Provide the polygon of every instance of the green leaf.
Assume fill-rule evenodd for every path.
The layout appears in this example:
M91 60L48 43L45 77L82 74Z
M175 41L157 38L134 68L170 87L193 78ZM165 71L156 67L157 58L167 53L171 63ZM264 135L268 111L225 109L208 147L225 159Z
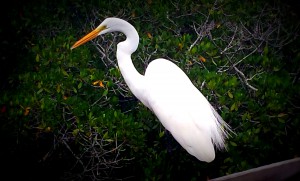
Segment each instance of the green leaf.
M231 141L230 140L230 145L234 146L235 148L237 145L235 142Z
M232 162L232 159L229 157L225 159L224 162L224 163L231 162Z
M107 96L108 93L108 89L105 89L102 95L103 96Z
M161 131L159 134L159 138L163 137L164 135L164 131Z
M43 91L43 88L39 89L40 90L36 93L39 94Z
M236 105L237 104L233 103L230 108L230 111L232 111L236 109Z
M83 85L81 81L78 85L78 89L80 89L82 86Z
M113 85L113 83L110 79L108 82L107 80L106 86L108 87L112 87Z
M72 133L75 137L79 132L81 130L77 129L74 129Z
M195 47L193 47L190 52L192 53L190 54L195 54L197 52L197 48Z
M36 62L38 62L40 61L40 57L38 53L36 56L36 60L35 58Z
M58 94L61 90L60 84L57 84L56 90Z
M277 66L273 67L273 71L274 71L276 72L280 70L280 67L275 67Z
M63 69L61 69L61 70L63 74L63 75L68 76L69 76L67 72Z
M281 123L285 123L285 120L281 118L278 118L278 121Z
M73 86L73 90L76 94L77 93L77 89L74 87Z
M251 114L250 116L249 112L247 112L242 115L242 119L243 121L246 120L250 120L251 118Z
M256 128L258 129L254 129L254 133L257 134L260 132L260 128Z
M108 139L108 132L105 132L104 136L103 134L103 139Z
M233 94L229 91L227 92L229 97L232 99L233 98Z
M268 53L268 46L265 46L263 51L264 55L267 55Z

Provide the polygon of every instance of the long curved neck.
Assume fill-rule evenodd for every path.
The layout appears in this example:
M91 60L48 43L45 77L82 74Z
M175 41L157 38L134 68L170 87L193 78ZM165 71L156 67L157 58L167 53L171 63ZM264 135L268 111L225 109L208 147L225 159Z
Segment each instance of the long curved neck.
M139 73L136 69L133 63L131 58L131 54L135 52L138 46L139 42L139 36L137 32L134 27L130 24L126 22L123 27L120 31L124 33L126 36L126 40L122 42L120 42L117 46L117 53L116 53L118 64L119 67L122 75L126 83L131 91L142 103L148 107L148 103L146 99L145 98L145 83L144 76Z

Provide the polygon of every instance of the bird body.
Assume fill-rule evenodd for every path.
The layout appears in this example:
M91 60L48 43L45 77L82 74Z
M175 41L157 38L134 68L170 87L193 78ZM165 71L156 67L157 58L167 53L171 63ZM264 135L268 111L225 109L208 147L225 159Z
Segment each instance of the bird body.
M162 124L172 135L183 148L189 153L201 161L210 162L214 160L215 156L214 144L219 149L225 148L225 140L231 131L229 125L225 122L202 94L193 84L185 73L176 65L171 61L161 58L151 61L146 70L145 75L141 75L135 68L131 59L131 54L135 52L138 46L139 41L139 37L137 32L133 26L124 20L117 18L107 18L93 31L75 43L71 49L75 48L99 35L116 31L124 33L126 37L125 41L118 43L116 56L121 73L127 85L134 95L147 107L155 114Z
M214 148L212 142L210 128L214 123L205 117L209 110L207 109L208 103L204 97L192 83L183 71L170 61L163 59L156 59L149 64L145 74L147 85L147 91L149 107L155 114L166 129L170 131L174 138L192 155L203 161L209 162L213 160L215 156Z

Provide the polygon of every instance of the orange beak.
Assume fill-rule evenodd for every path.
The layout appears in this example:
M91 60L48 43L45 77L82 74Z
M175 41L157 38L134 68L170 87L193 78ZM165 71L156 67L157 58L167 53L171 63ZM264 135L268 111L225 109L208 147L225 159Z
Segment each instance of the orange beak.
M93 39L98 36L101 31L107 28L105 27L107 26L100 26L98 27L86 35L75 43L71 48L71 50L78 47L79 46Z

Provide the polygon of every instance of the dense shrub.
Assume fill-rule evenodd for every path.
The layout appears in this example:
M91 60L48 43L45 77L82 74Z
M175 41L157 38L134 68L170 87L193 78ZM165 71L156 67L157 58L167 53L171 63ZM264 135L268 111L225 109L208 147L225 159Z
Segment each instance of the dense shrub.
M216 177L299 156L300 129L299 108L299 26L296 13L292 13L289 5L276 2L262 2L258 1L240 2L235 0L194 2L189 0L175 2L150 0L137 2L133 1L92 1L88 3L65 1L53 2L43 1L30 3L20 2L14 5L14 9L6 14L9 19L7 28L1 28L1 32L12 36L1 36L3 51L1 58L9 65L1 67L2 72L0 105L2 157L6 173L23 173L24 178L36 180L42 176L46 179L85 180L135 179L156 180L168 179L196 180ZM168 131L164 129L154 115L133 96L125 84L115 61L116 43L124 38L122 34L105 35L71 52L70 46L79 38L109 16L116 16L127 20L135 26L140 35L140 47L133 56L134 63L139 72L143 73L148 63L155 58L162 57L170 59L183 69L195 84L236 132L228 141L228 150L224 152L217 152L215 161L209 164L200 162L191 156L176 143Z

